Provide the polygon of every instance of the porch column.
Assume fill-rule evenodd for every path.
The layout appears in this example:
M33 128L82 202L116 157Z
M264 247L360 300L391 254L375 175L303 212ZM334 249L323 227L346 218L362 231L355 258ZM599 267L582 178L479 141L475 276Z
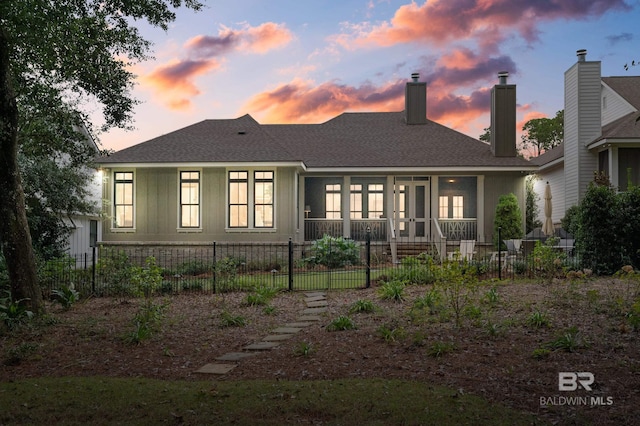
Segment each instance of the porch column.
M350 176L343 176L343 190L341 195L342 197L342 202L343 232L343 237L348 238L350 237L350 183L351 181Z
M435 240L434 232L435 233L434 221L439 219L439 175L432 175L430 179L431 181L431 189L430 193L431 195L431 199L430 226L430 233L432 241Z
M477 206L476 217L477 241L481 242L485 242L485 176L480 174L477 178Z
M304 242L305 236L304 234L305 230L305 215L304 211L305 197L305 192L304 177L300 173L296 171L295 174L295 194L294 194L297 198L297 216L296 214L297 220L296 232L294 240L297 242Z
M387 220L391 219L392 226L395 228L396 224L395 211L395 186L394 184L395 180L394 176L389 175L387 178L385 196L385 216ZM391 231L390 227L387 231L387 240L389 241L391 237Z
M619 156L618 147L611 147L607 149L609 149L608 162L608 166L610 182L616 187L618 187L620 182L619 177L620 170L619 169ZM625 169L622 173L626 173ZM625 176L625 182L626 180L626 174Z

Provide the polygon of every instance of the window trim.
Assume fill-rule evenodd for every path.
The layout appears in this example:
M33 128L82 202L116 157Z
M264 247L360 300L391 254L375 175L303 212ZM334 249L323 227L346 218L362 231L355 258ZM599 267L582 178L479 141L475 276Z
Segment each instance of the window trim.
M277 169L251 168L236 169L234 168L227 168L226 175L225 226L225 232L274 232L278 229L276 227L277 219ZM255 193L256 173L267 172L272 173L272 186L273 190L272 199L272 221L273 225L269 227L255 227L255 211L256 207L255 198ZM230 190L232 181L231 176L232 173L246 173L247 177L246 181L247 187L247 198L246 207L247 209L246 226L231 226L231 192Z
M177 177L178 183L177 206L177 230L180 232L202 232L202 208L203 204L202 197L202 169L192 168L188 168L186 169L178 169ZM198 226L183 226L182 215L182 210L183 206L187 206L196 205L188 203L183 204L182 199L182 187L183 181L182 174L185 173L198 173L198 177L197 181L198 185ZM193 179L188 179L184 181L193 181Z
M252 206L253 216L252 221L254 229L273 229L275 226L275 171L271 170L254 170L252 174L253 178L253 199L247 201L252 201ZM257 203L256 188L258 183L271 183L271 203ZM258 206L271 206L271 226L258 226L256 223ZM257 173L271 173L271 178L258 178Z
M112 183L111 187L112 201L112 209L111 232L135 232L136 228L136 169L131 169L129 170L112 171ZM129 182L127 181L120 181L116 179L118 174L124 174L130 172L132 176L131 180L132 188L132 201L131 205L132 211L132 226L129 227L117 226L117 213L116 211L119 204L116 203L116 188L119 183Z

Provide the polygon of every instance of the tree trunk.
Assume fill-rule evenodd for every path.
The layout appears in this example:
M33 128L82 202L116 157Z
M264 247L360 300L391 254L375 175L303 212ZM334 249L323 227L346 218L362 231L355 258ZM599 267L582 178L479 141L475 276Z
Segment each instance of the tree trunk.
M35 313L41 313L44 309L42 294L38 284L35 259L25 208L25 198L17 160L18 146L17 132L18 128L18 111L15 93L12 85L9 46L4 28L0 27L0 243L7 265L11 287L11 293L14 301L21 300Z

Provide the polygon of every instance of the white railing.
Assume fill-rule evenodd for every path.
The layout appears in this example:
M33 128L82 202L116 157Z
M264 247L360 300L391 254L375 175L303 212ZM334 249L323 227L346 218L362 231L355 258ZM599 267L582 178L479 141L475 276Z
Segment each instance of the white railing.
M399 263L398 259L397 248L397 243L396 232L394 224L393 218L388 218L389 226L389 230L388 235L392 256L393 265Z
M433 243L435 246L439 256L442 263L447 256L446 250L447 238L443 233L437 219L434 218L432 219L435 230L434 234L434 239Z

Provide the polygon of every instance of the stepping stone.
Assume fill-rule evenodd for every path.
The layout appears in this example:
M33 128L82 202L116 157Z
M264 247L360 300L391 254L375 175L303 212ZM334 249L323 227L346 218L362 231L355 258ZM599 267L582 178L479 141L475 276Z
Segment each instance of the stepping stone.
M313 321L320 321L323 319L319 316L315 315L304 315L297 318L296 321L304 322Z
M314 308L308 308L302 311L303 314L317 314L327 312L327 308L325 307L318 307Z
M237 366L235 364L207 364L195 371L197 373L212 374L222 375L227 373Z
M326 300L326 297L324 296L316 296L312 297L308 297L303 300L307 303L317 301Z
M280 327L273 330L274 333L293 334L294 334L302 330L301 328L293 327Z
M323 301L318 301L308 302L307 305L310 308L319 307L323 307L328 305L327 301L325 300L321 300Z
M264 337L266 338L261 339L266 342L277 341L282 341L287 340L293 337L293 334L278 334L276 335L271 335Z
M305 296L308 298L316 297L323 296L321 297L326 297L326 294L323 292L311 292L309 293L305 293Z
M294 327L298 328L302 327L306 327L312 324L312 322L296 322L292 323L288 323L283 326L286 327Z
M279 343L277 342L269 342L263 341L261 342L257 342L244 347L243 349L248 350L264 350L271 349L279 345Z
M230 352L216 358L216 360L225 361L238 361L244 358L255 355L253 354L255 353L239 352Z

